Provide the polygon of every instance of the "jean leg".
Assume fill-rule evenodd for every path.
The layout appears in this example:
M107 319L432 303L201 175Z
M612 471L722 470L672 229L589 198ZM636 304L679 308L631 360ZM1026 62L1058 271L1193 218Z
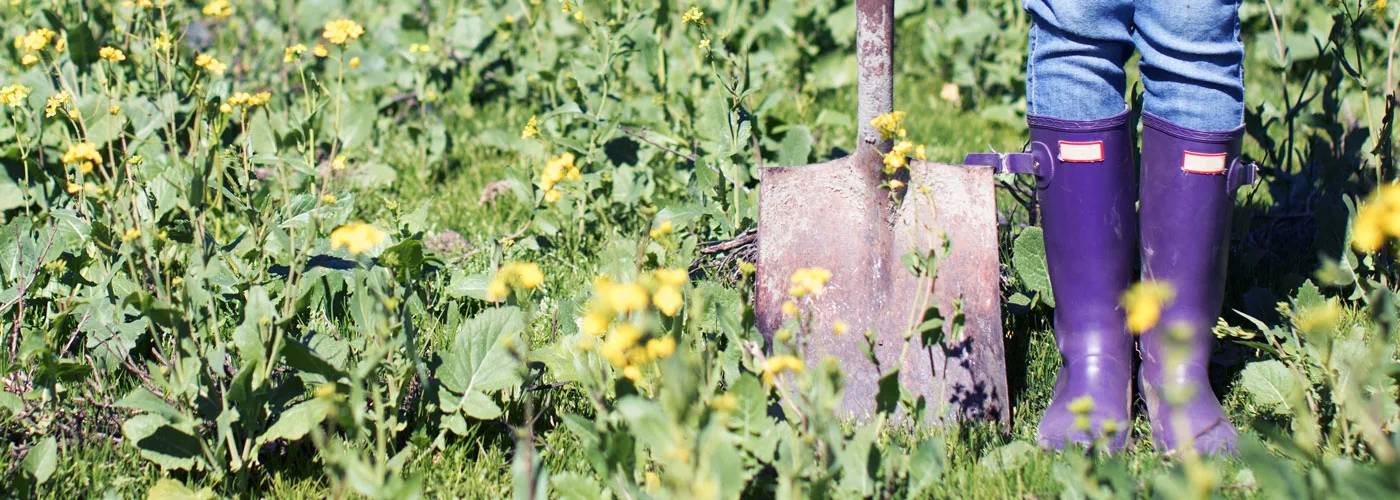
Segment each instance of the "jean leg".
M1132 0L1026 0L1025 7L1032 19L1028 50L1027 85L1028 111L1030 115L1065 120L1097 120L1117 115L1124 110L1125 75L1123 67L1132 50L1132 37L1129 30L1132 18Z
M1238 10L1241 0L1138 0L1135 5L1133 42L1141 56L1140 69L1146 92L1145 111L1180 126L1204 132L1224 132L1239 128L1243 124L1244 104L1243 63L1244 53Z

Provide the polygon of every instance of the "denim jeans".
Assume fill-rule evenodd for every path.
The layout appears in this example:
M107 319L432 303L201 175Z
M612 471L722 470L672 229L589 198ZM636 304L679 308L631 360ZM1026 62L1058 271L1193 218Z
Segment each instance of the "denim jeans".
M1024 0L1033 22L1028 45L1027 92L1028 110L1031 115L1067 120L1097 120L1123 112L1126 76L1123 67L1135 48L1141 55L1139 70L1145 90L1145 111L1183 127L1208 132L1230 131L1242 126L1244 109L1243 63L1244 51L1240 35L1238 8L1241 0Z

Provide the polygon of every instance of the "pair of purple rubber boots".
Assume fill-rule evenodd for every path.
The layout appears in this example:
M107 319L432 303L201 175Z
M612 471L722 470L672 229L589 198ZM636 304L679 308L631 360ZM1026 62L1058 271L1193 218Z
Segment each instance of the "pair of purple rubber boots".
M1157 448L1176 452L1187 448L1204 453L1230 453L1238 436L1212 391L1207 369L1213 344L1212 330L1222 306L1234 192L1254 179L1254 167L1240 161L1242 130L1214 133L1191 130L1146 113L1142 114L1141 178L1137 182L1128 112L1114 117L1087 122L1030 117L1030 155L1036 160L1048 269L1057 304L1054 314L1055 339L1064 361L1056 379L1053 399L1038 427L1042 445L1057 448L1073 443L1096 443L1116 451L1126 446L1130 432L1135 351L1142 360L1137 374ZM1166 283L1175 296L1161 308L1159 321L1137 338L1126 328L1122 295L1137 280Z

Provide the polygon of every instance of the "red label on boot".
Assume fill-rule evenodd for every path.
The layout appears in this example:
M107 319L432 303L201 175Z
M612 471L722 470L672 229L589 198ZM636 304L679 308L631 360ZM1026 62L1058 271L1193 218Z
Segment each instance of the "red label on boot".
M1201 153L1185 151L1183 158L1181 169L1186 172L1190 173L1219 175L1226 173L1226 161L1227 153Z
M1059 141L1059 160L1068 163L1090 163L1103 161L1103 141Z

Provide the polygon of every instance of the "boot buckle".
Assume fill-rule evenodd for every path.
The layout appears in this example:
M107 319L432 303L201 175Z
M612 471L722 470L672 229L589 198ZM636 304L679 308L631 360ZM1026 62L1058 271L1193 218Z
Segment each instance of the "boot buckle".
M1227 194L1234 195L1241 187L1253 185L1258 181L1258 165L1254 162L1247 163L1236 157L1231 164L1227 172L1226 187Z

